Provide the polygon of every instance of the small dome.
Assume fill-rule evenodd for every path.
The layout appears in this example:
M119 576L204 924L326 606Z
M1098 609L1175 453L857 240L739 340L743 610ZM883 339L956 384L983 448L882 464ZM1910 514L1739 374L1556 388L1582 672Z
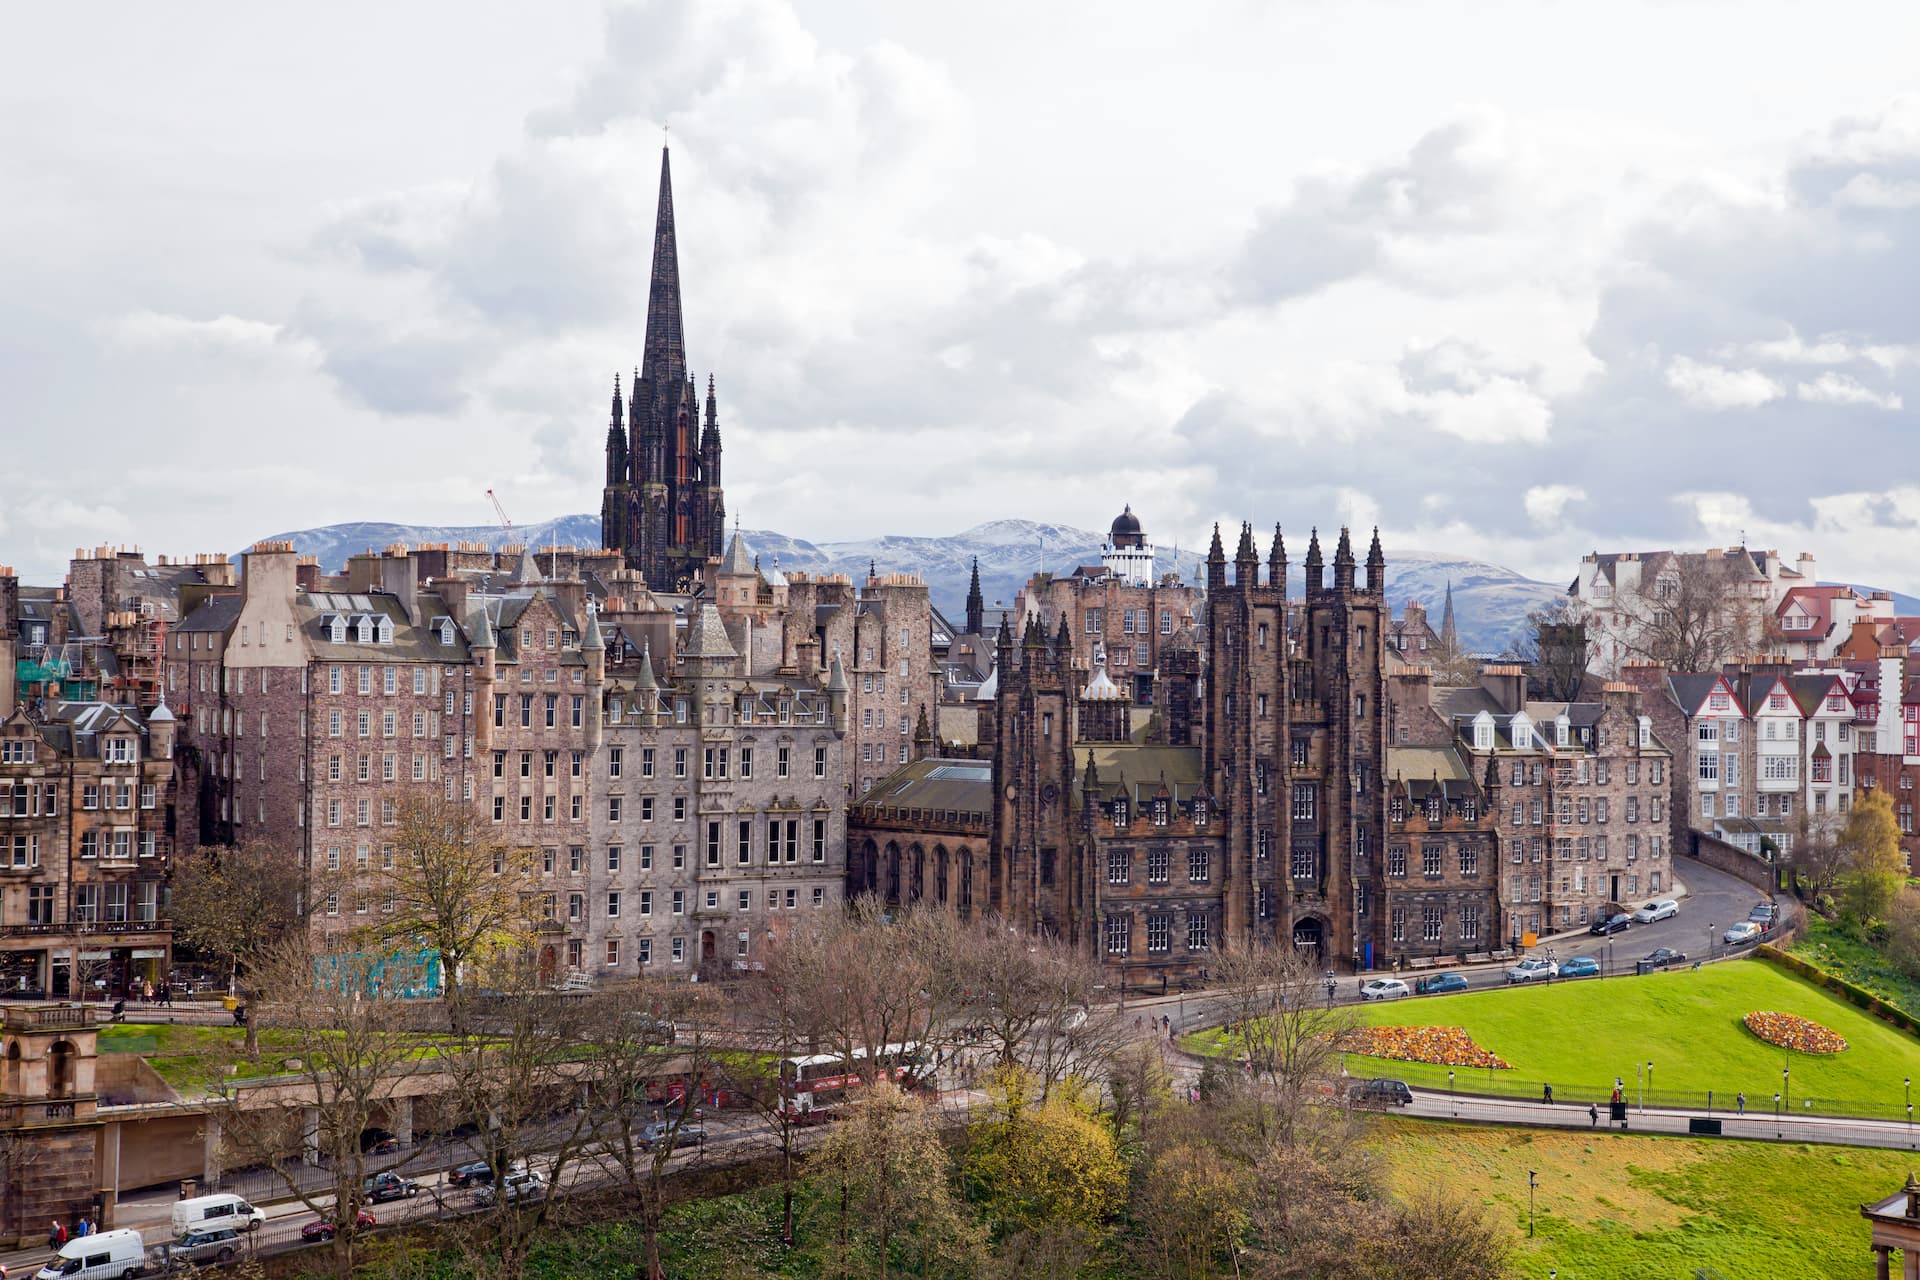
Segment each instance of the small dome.
M1139 546L1142 541L1142 526L1140 520L1131 511L1129 504L1119 516L1115 518L1110 527L1110 543L1115 546Z

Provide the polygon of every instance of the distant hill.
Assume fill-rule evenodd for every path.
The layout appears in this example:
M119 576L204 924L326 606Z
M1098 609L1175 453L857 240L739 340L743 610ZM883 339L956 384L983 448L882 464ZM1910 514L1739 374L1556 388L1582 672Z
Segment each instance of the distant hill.
M1040 568L1065 573L1080 564L1097 564L1104 535L1058 524L1009 519L989 522L951 536L885 535L853 541L813 543L770 530L742 531L764 566L839 573L861 581L872 563L883 570L914 571L927 581L936 606L957 623L961 621L972 562L977 556L985 599L1010 604L1024 583ZM1475 652L1498 653L1525 624L1526 614L1563 598L1565 588L1531 580L1498 565L1426 551L1388 549L1387 597L1397 613L1409 599L1426 603L1436 629L1447 584L1451 581L1461 642ZM380 522L347 523L271 535L314 557L328 570L338 570L350 555L394 543L474 541L496 546L509 542L593 546L599 543L599 517L582 513L515 528L510 534L496 526L422 526ZM1163 571L1176 570L1189 582L1203 579L1202 551L1160 549L1156 565ZM1290 586L1299 591L1304 544L1290 549L1295 558Z

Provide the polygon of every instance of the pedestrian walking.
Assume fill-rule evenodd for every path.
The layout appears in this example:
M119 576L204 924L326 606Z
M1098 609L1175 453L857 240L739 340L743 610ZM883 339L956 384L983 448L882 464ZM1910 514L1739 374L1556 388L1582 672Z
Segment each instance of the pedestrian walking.
M1552 1104L1554 1100L1552 1088L1550 1084L1543 1084L1543 1096L1542 1101L1547 1104Z
M1597 1104L1590 1104L1589 1112L1590 1118L1590 1128L1597 1128L1598 1111Z
M1744 1115L1744 1110L1746 1101L1744 1092L1737 1093L1737 1115Z
M67 1232L64 1224L55 1218L51 1223L48 1238L49 1248L56 1251L67 1241Z

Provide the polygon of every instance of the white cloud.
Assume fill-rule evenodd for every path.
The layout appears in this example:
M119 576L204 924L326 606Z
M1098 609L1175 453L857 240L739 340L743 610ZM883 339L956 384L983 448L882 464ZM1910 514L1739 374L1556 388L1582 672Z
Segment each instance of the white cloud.
M1902 397L1894 393L1876 393L1850 377L1834 372L1824 372L1811 382L1797 383L1796 395L1801 400L1813 403L1839 405L1862 405L1888 410L1899 410L1902 406Z
M1920 347L1883 344L1855 344L1844 334L1826 334L1809 343L1790 330L1786 337L1721 348L1717 353L1721 358L1736 359L1742 357L1784 364L1838 365L1860 363L1870 365L1889 373L1920 361Z
M1569 504L1586 501L1587 493L1582 487L1562 484L1531 486L1524 495L1523 504L1530 519L1540 526L1551 526L1560 523Z
M1779 384L1758 369L1734 369L1700 362L1680 355L1668 364L1665 377L1668 386L1680 394L1687 403L1696 407L1717 411L1721 410L1754 408L1781 397L1784 393Z
M142 309L113 318L101 327L107 336L124 346L212 354L262 354L279 349L304 360L315 355L310 345L289 337L282 325L226 314L200 321L187 316Z

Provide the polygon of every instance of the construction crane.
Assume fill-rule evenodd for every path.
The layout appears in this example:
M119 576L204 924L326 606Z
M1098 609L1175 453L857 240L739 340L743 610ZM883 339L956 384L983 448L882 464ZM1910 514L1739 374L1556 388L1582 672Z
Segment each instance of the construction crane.
M510 534L513 527L512 522L496 495L493 488L486 489L486 495L493 507L504 531Z

